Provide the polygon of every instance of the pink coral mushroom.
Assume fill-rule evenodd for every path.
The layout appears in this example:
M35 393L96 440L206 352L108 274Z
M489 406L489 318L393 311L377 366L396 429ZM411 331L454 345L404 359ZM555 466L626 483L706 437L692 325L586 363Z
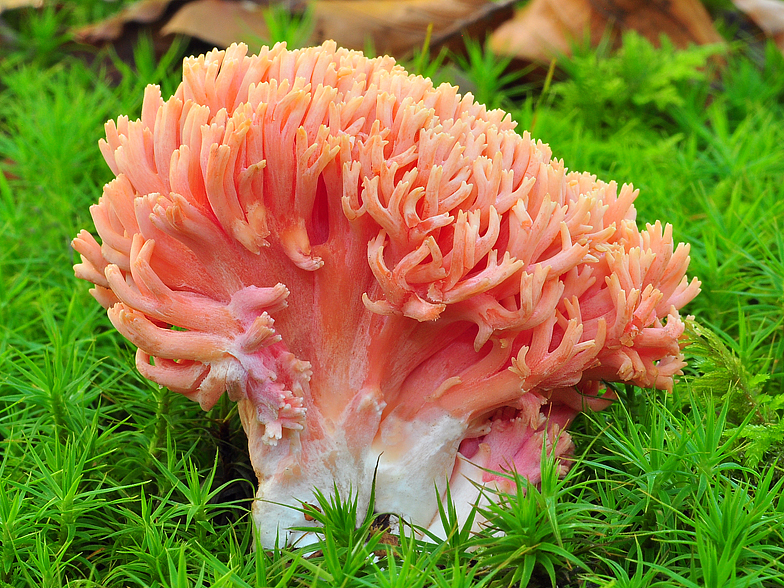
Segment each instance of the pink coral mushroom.
M291 52L281 44L250 57L242 44L183 61L183 83L167 102L154 85L147 88L140 121L109 121L101 150L115 176L91 211L102 245L83 230L72 244L82 257L75 274L95 284L92 294L106 308L113 326L138 347L136 366L145 377L197 401L206 411L225 390L238 404L259 486L253 516L266 546L291 526L307 524L300 513L282 505L313 501L313 489L353 491L366 503L377 466L377 508L429 527L438 513L436 487L464 484L465 477L503 486L503 479L466 461L498 471L514 468L536 482L543 442L558 456L573 449L565 429L579 410L600 410L614 398L605 380L668 389L682 366L680 308L699 292L699 282L686 279L689 245L674 246L671 227L655 223L640 232L635 223L635 189L566 170L545 145L517 132L508 114L485 108L451 86L408 74L389 57L371 58L327 44Z

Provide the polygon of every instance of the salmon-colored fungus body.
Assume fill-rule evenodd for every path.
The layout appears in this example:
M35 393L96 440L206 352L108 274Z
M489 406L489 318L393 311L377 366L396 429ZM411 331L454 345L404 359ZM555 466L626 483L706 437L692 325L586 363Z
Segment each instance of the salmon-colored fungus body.
M313 489L358 493L360 509L367 504L376 467L376 510L396 513L418 525L437 527L437 494L449 483L462 508L476 500L479 491L468 479L510 490L509 480L491 472L516 471L536 483L543 444L558 457L573 450L566 428L579 410L601 410L615 398L605 381L668 389L684 364L681 353L683 323L677 311L699 292L699 281L686 279L689 245L674 246L671 227L657 223L640 230L635 223L635 189L566 170L545 145L515 131L515 123L501 110L488 110L451 86L408 74L389 57L370 59L331 43L291 52L281 44L250 57L242 44L183 61L183 83L166 102L155 85L147 88L140 120L109 121L101 150L115 176L91 211L101 243L85 230L72 243L83 258L75 273L94 284L93 293L118 331L138 347L136 365L143 375L210 408L225 390L238 404L259 486L253 515L265 546L298 537L287 528L308 524L301 513L285 506L314 501Z

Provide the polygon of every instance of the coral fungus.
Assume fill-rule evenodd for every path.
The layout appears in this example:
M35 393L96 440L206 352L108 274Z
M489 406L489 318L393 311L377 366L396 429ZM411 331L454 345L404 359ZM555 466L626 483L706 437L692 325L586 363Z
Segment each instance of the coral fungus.
M184 60L182 85L166 102L155 85L146 89L140 121L109 121L101 150L115 176L91 210L101 245L85 230L72 243L83 258L75 273L96 285L92 292L118 331L138 347L136 365L143 375L210 408L225 390L238 404L259 486L253 514L266 546L294 525L307 525L301 513L284 506L313 501L313 489L354 491L366 505L377 467L377 508L428 527L437 515L437 489L466 475L503 486L503 480L491 472L466 465L468 459L495 471L514 469L536 482L543 442L557 457L572 450L566 428L579 410L599 410L614 399L606 381L669 389L682 363L680 308L697 294L700 283L686 279L689 246L673 244L671 226L655 223L640 231L635 222L635 189L566 170L545 145L519 133L507 113L487 109L451 86L408 74L389 57L370 59L330 43L292 52L280 44L249 57L243 44Z

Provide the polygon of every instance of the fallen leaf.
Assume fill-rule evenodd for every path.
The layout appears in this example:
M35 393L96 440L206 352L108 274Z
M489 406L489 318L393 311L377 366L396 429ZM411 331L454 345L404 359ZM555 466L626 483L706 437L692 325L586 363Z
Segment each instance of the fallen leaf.
M511 16L512 0L497 3L487 0L316 0L312 5L315 22L315 36L317 40L334 39L340 46L362 50L370 44L377 54L387 54L402 56L423 45L428 28L432 23L432 36L431 47L437 47L454 41L464 31L478 28L478 33L483 34L499 21Z
M495 52L515 56L528 60L545 62L560 54L570 54L573 45L588 40L595 47L608 32L613 41L619 39L620 33L626 30L635 30L656 44L663 34L667 35L676 47L685 47L691 43L701 44L721 43L722 39L713 26L711 19L705 8L699 0L535 0L517 12L513 19L502 24L491 36L490 46Z
M0 0L0 13L4 11L9 10L27 7L31 7L38 8L43 5L43 0Z
M126 24L131 23L148 24L156 21L162 17L172 0L139 0L124 8L116 14L101 21L80 28L74 31L76 38L82 42L91 43L97 43L103 41L114 41L120 37Z
M402 56L423 45L428 28L432 24L431 47L437 48L443 45L462 45L461 33L465 31L482 34L499 22L511 16L512 0L493 2L489 0L311 0L308 4L314 24L310 42L319 43L327 39L334 39L340 46L361 50L371 45L375 52ZM195 0L182 7L162 29L163 34L176 33L189 35L221 47L237 41L245 41L257 46L260 40L269 38L263 7L253 3L224 0Z
M245 42L252 46L258 46L261 40L268 38L268 31L264 15L264 7L248 2L240 2L225 0L196 0L185 5L168 21L161 31L163 35L175 33L188 35L220 47L226 47L235 42Z
M784 1L778 0L733 0L734 5L748 16L763 32L774 40L781 51L784 52Z

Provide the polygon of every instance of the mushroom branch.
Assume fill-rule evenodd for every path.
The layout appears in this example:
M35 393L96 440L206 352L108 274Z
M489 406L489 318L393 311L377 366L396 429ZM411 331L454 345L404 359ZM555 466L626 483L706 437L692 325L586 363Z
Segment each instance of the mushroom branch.
M310 525L293 506L314 501L313 490L351 492L367 505L375 472L377 511L396 513L421 526L436 528L438 493L450 482L466 505L477 498L476 482L505 488L501 473L514 469L536 483L543 447L560 459L573 449L566 427L581 410L601 410L615 399L607 381L670 389L683 364L681 350L684 325L678 311L699 292L699 281L686 278L690 247L674 244L671 227L657 222L640 230L635 221L636 190L568 169L501 110L488 110L451 86L408 74L389 57L370 59L327 42L323 46L290 51L280 44L249 57L243 44L184 60L182 85L166 102L155 85L147 87L140 119L109 121L100 148L115 176L91 211L100 242L83 230L72 243L82 258L75 275L93 283L92 295L104 306L114 327L138 348L135 364L145 377L211 408L224 391L238 404L259 486L252 513L265 545L298 537L289 527Z

